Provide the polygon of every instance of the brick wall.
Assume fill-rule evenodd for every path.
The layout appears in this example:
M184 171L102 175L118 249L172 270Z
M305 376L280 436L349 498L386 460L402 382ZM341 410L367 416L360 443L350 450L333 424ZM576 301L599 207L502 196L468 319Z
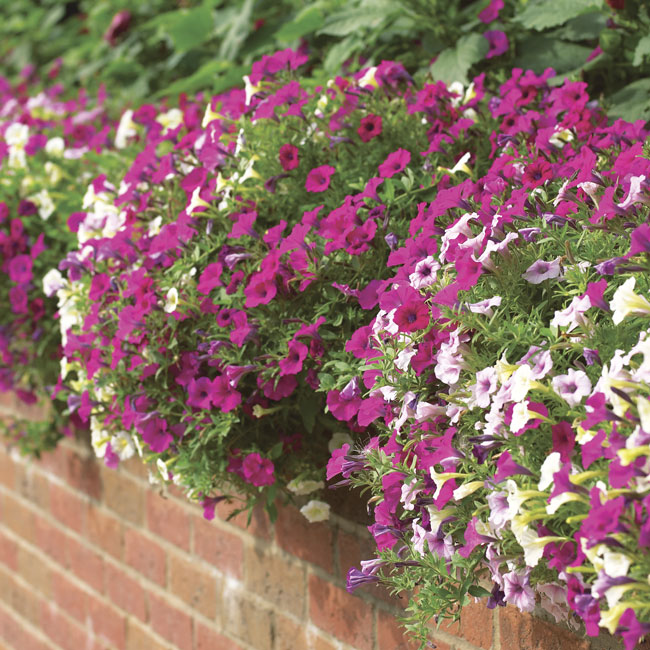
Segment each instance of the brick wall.
M400 606L378 587L366 587L353 596L344 591L346 569L371 555L372 546L364 527L334 515L331 524L309 524L295 508L281 508L274 526L259 512L247 529L242 515L226 523L227 506L219 509L213 522L204 521L201 510L174 493L164 496L150 486L142 466L136 461L125 463L119 471L105 469L82 444L67 440L39 462L22 458L0 442L0 649L26 650L408 650L413 647L406 642L394 618ZM508 608L492 612L477 604L466 607L459 623L443 626L432 637L438 650L587 650L593 646L552 624Z

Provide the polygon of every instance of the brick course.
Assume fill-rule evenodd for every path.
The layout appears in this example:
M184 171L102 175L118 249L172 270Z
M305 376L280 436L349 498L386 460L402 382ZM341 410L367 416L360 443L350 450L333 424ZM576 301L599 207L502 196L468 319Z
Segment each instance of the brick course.
M347 569L370 553L373 545L363 525L334 516L331 524L309 525L295 507L279 506L279 517L273 525L262 511L255 511L249 528L243 513L228 521L233 504L220 503L214 521L204 521L200 507L187 502L175 489L162 496L159 488L151 487L138 460L128 461L117 472L102 467L82 443L65 439L55 451L36 461L19 457L0 441L0 650L284 650L415 650L418 645L405 638L396 618L405 606L371 585L350 596L344 588ZM466 606L458 623L444 625L432 632L432 641L439 650L591 650L591 644L565 629L509 608L493 612L473 604Z

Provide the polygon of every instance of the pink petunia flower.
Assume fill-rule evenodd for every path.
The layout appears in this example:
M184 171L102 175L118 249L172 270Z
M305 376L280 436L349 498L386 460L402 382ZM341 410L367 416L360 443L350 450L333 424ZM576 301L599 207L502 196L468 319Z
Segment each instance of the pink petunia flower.
M327 165L322 165L310 171L307 177L305 186L307 191L316 193L325 191L329 188L331 176L336 172L334 167Z
M284 171L289 171L297 168L299 164L298 149L293 145L288 143L279 148L279 161Z
M275 482L274 471L274 466L271 460L264 458L258 453L249 453L243 461L242 466L243 473L245 480L255 486L271 485Z
M379 167L379 175L383 178L389 178L402 171L407 166L411 159L411 155L409 151L400 148L396 151L388 155L386 159Z
M26 284L30 282L32 278L32 273L33 261L29 255L18 255L9 262L8 272L9 274L9 279L17 284Z
M357 130L358 135L363 142L368 142L382 133L382 117L378 115L370 114L361 119L359 128Z

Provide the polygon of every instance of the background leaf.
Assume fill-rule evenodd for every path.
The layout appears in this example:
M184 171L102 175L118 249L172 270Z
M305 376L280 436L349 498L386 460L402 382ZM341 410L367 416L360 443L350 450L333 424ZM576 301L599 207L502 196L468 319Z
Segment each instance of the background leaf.
M602 7L602 0L538 0L527 5L523 12L516 17L517 21L527 28L540 31L555 26L562 25L568 21L588 11L592 11Z
M472 33L462 37L454 47L443 50L432 65L430 70L436 80L440 80L448 84L455 81L459 81L464 84L468 82L468 73L472 65L484 59L489 49L488 40L481 34Z

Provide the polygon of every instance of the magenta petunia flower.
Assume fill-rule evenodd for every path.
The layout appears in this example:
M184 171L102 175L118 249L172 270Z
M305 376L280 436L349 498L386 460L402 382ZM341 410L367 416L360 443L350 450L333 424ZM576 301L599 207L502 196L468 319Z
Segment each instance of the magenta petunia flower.
M242 468L245 480L255 486L271 485L275 482L274 471L274 466L271 460L264 458L258 453L249 453L243 461Z
M251 277L247 286L244 290L247 299L245 305L248 308L255 307L261 304L266 304L273 299L277 292L276 284L272 277L258 272Z
M220 277L223 270L223 265L217 262L208 265L203 271L198 282L197 290L201 293L205 295L209 294L214 288L221 285Z
M240 393L231 386L227 376L221 375L212 381L210 396L211 403L225 413L232 411L241 403L242 397Z
M141 429L141 434L143 439L149 446L154 453L160 453L166 450L173 440L173 435L167 429L167 422L160 418L152 418L144 423Z
M289 353L287 357L279 361L278 365L280 369L280 376L298 374L302 369L304 361L308 354L308 349L306 345L294 339L288 343Z
M386 159L379 167L379 175L383 178L389 178L402 171L407 166L411 159L411 155L409 151L400 148L396 151L388 155Z
M363 142L368 142L382 133L382 117L378 115L370 114L361 119L359 128L357 130L358 135Z
M550 163L543 159L539 159L526 166L522 179L523 186L529 189L532 189L542 185L547 181L553 179L553 172Z
M425 328L429 325L430 319L430 312L429 308L424 301L415 299L410 299L397 308L393 317L393 321L398 327L400 332L411 332Z
M279 150L279 161L284 171L289 171L297 168L299 164L298 149L293 145L288 143L281 146Z
M478 17L480 21L486 24L492 22L497 19L500 11L504 6L504 0L491 0L489 5L480 12Z
M199 377L201 378L191 380L188 386L188 395L187 404L192 407L204 409L210 409L211 405L212 383L210 379L206 377Z
M29 255L18 255L9 262L8 271L9 277L11 281L17 284L26 284L30 282L32 278L32 273L33 261Z
M489 46L489 50L485 57L487 60L505 53L509 48L509 42L505 32L498 30L488 30L482 35L488 40Z
M316 193L325 191L329 188L331 176L336 172L334 167L327 165L322 165L310 171L307 177L305 186L307 191Z

